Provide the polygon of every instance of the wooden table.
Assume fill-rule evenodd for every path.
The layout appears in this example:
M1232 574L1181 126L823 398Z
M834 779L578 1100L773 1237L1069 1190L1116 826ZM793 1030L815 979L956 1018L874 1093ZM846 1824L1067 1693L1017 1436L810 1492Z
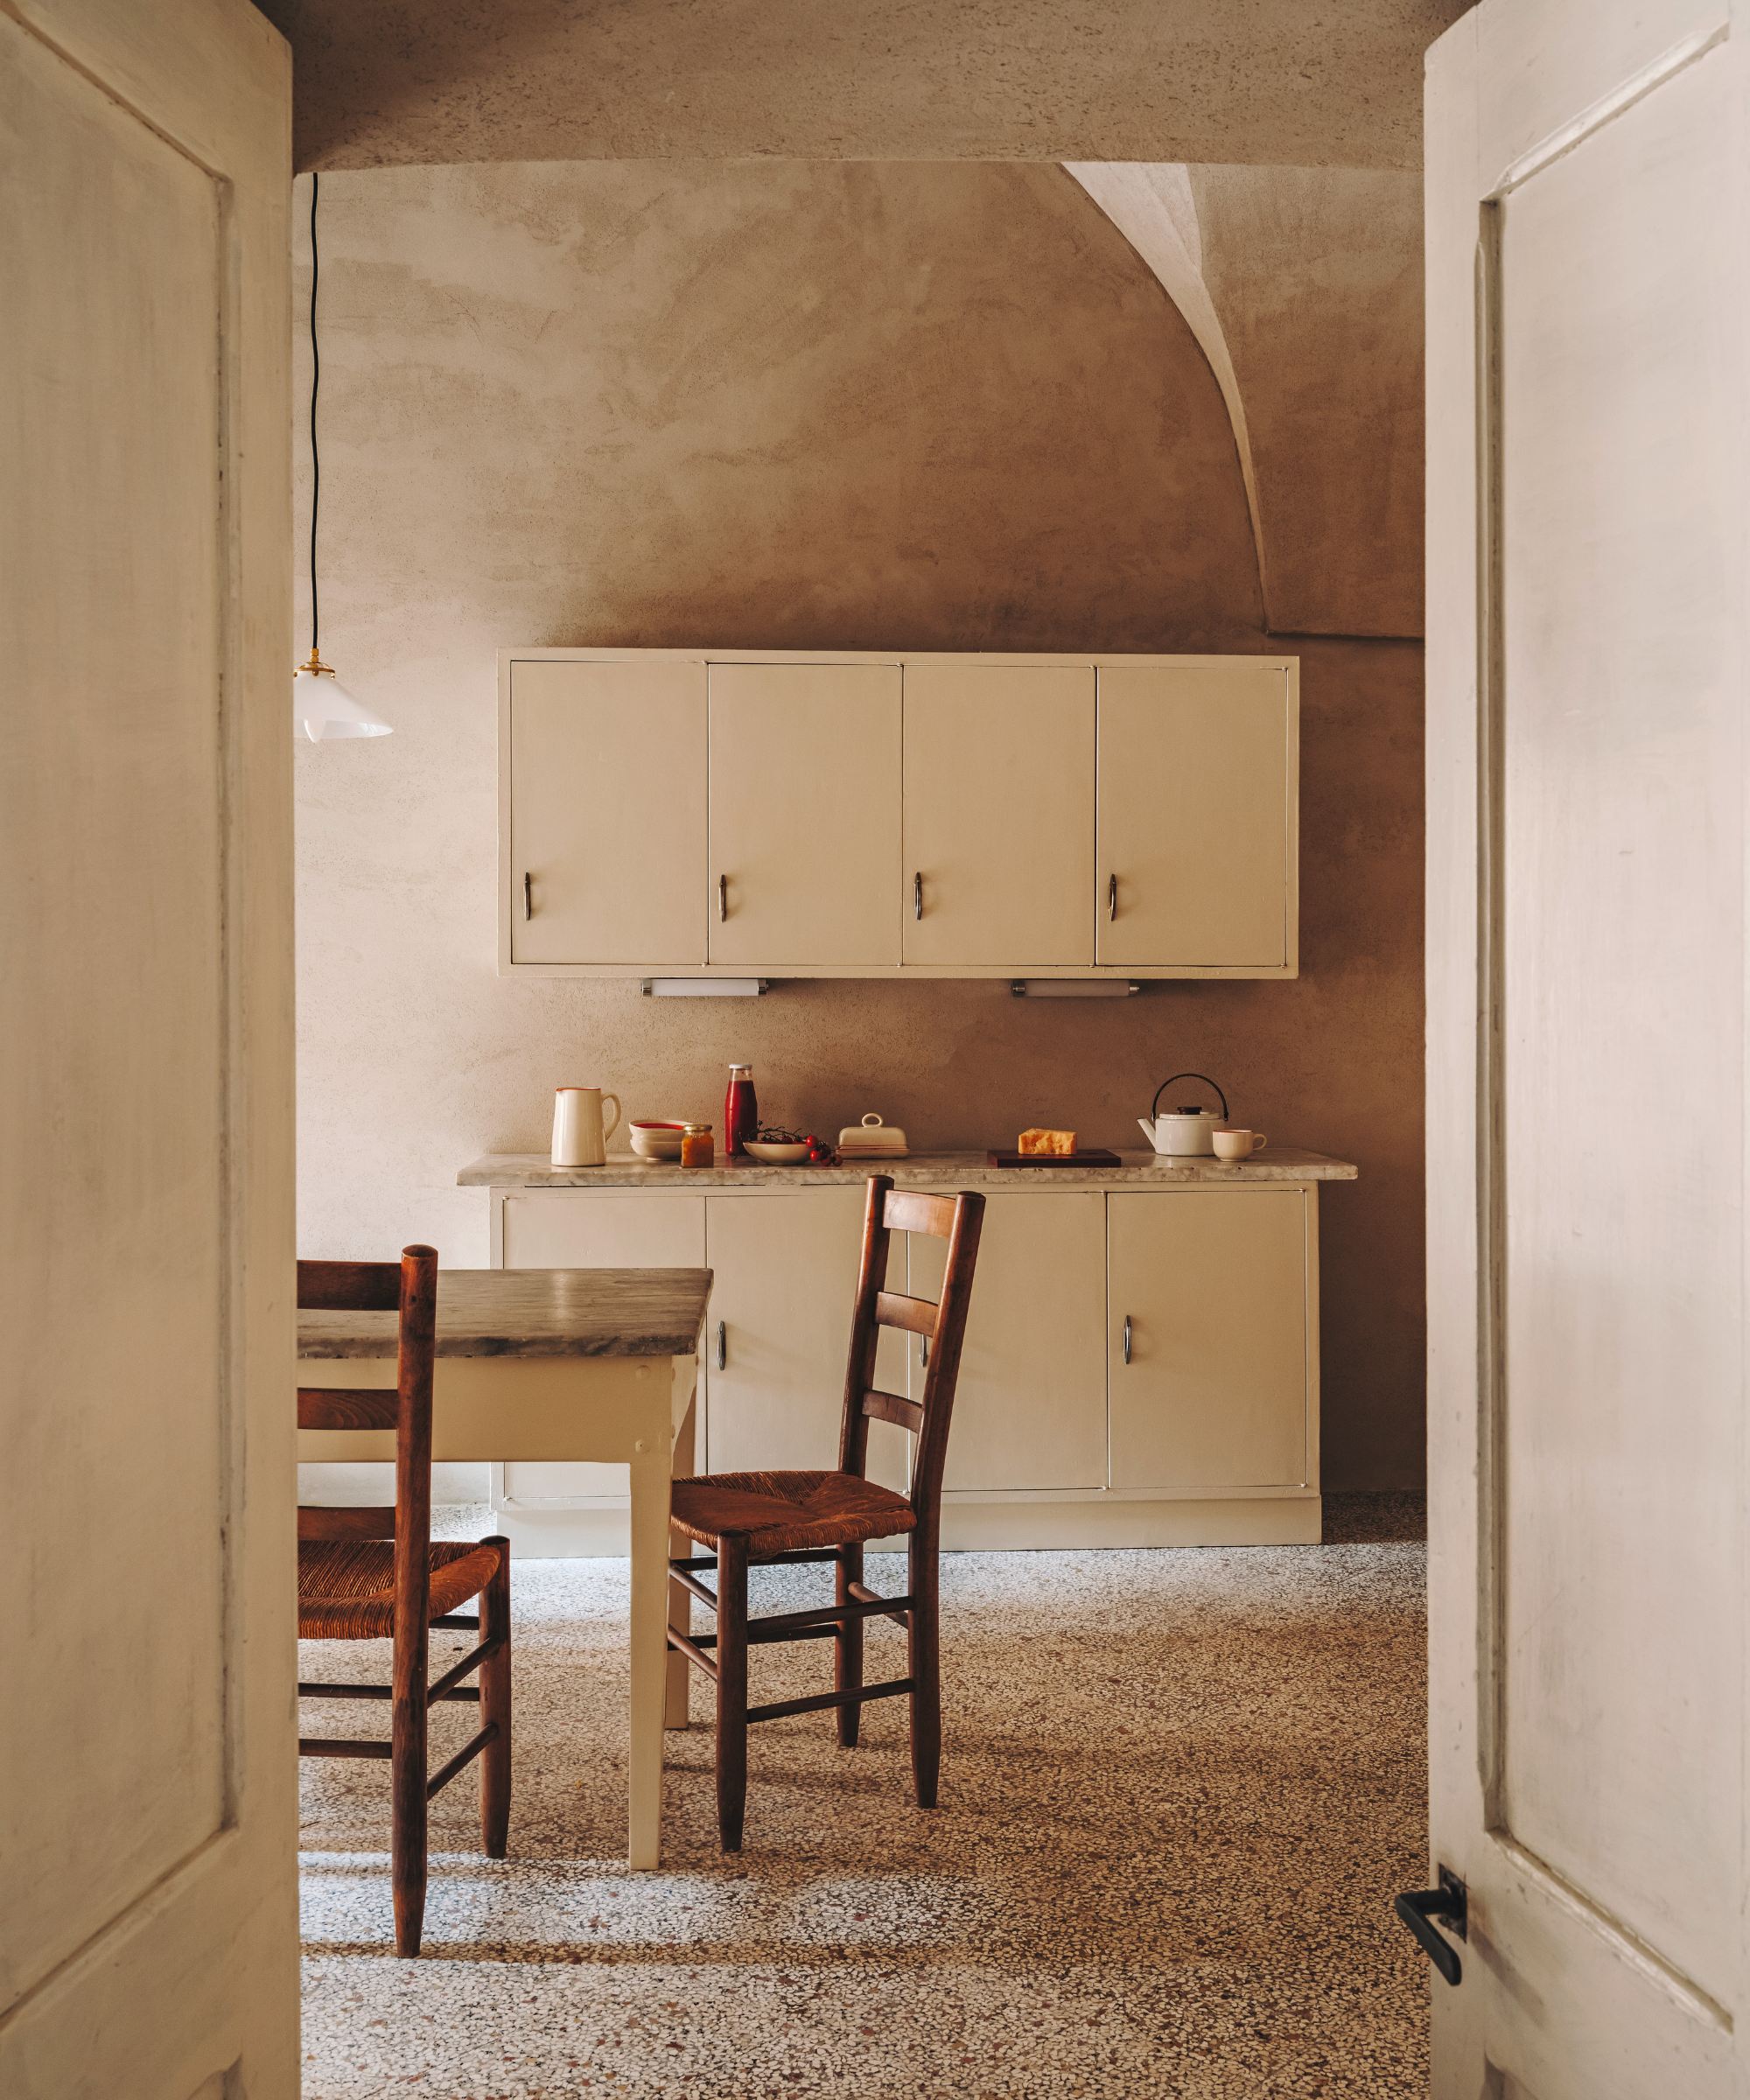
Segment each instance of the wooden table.
M435 1461L593 1460L627 1463L631 1493L630 1704L628 1860L634 1869L660 1865L664 1720L686 1726L686 1662L668 1654L670 1479L692 1472L698 1337L711 1289L707 1268L510 1270L442 1270L438 1281L432 1454ZM300 1384L318 1384L309 1366L332 1363L334 1384L393 1387L396 1382L396 1316L392 1313L299 1312ZM394 1432L299 1432L298 1460L306 1463L395 1459Z

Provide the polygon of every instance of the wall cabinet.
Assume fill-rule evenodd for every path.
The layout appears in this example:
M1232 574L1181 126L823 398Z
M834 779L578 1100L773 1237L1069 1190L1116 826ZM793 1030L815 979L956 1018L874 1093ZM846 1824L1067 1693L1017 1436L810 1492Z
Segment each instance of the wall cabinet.
M500 662L500 969L553 975L1292 976L1298 972L1298 659L1256 657L1097 658L509 650Z
M1319 1536L1316 1180L1200 1183L1144 1188L991 1187L987 1175L985 1224L945 1474L944 1537L956 1547L1300 1543ZM863 1184L734 1189L716 1181L704 1196L681 1189L494 1188L494 1259L508 1266L710 1265L715 1276L700 1387L699 1465L718 1472L834 1465L864 1195ZM520 1550L613 1552L626 1492L613 1468L527 1465L494 1468L494 1501ZM932 1298L941 1287L942 1243L895 1236L888 1285ZM897 1332L884 1334L876 1376L887 1390L921 1391L921 1341ZM871 1424L872 1474L898 1489L908 1480L911 1439L891 1424Z

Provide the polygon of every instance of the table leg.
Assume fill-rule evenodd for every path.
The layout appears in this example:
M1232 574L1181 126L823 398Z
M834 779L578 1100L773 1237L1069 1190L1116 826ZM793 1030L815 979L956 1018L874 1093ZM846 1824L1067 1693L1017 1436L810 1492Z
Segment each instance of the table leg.
M663 1781L663 1722L668 1650L666 1639L671 1459L666 1419L637 1443L630 1466L631 1592L630 1604L630 1736L628 1766L628 1860L634 1869L654 1869L660 1865L661 1821Z
M689 1727L690 1678L691 1666L684 1656L671 1650L668 1659L665 1705L665 1726L672 1730ZM696 1398L695 1395L675 1440L673 1477L684 1478L693 1474L696 1466ZM691 1597L678 1583L668 1584L668 1622L683 1634L691 1632ZM675 1558L688 1556L696 1549L684 1533L670 1528L668 1550Z

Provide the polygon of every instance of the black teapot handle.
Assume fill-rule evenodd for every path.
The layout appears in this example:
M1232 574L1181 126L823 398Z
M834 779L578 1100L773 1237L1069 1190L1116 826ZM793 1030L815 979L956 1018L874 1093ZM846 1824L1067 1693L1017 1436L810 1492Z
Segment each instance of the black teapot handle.
M1161 1084L1154 1097L1150 1112L1150 1120L1153 1121L1158 1114L1158 1106L1161 1094L1177 1080L1187 1077L1194 1078L1209 1086L1216 1092L1221 1101L1223 1122L1230 1121L1230 1113L1225 1095L1218 1084L1205 1075L1193 1072L1183 1072L1172 1075Z

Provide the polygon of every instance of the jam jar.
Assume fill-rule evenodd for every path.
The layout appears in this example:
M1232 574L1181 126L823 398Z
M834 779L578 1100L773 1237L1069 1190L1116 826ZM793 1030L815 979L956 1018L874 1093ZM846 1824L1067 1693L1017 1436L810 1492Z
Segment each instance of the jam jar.
M714 1166L714 1141L712 1126L707 1124L688 1124L683 1126L681 1151L681 1165L682 1168L709 1168Z

